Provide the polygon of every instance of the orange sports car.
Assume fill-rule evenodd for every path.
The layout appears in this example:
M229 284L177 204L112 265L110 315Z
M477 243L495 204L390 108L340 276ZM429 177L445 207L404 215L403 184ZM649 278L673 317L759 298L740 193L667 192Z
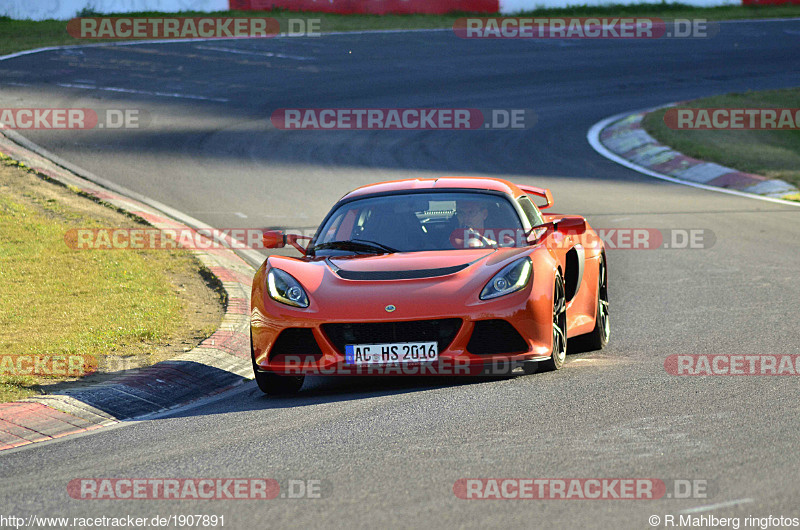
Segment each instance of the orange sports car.
M553 204L551 191L492 178L449 177L393 181L364 186L343 196L327 215L313 238L272 230L263 232L266 248L296 247L301 257L269 256L254 275L251 304L251 354L257 385L267 394L299 392L306 375L399 375L450 375L506 372L521 367L524 373L562 368L569 340L584 350L604 348L610 337L606 259L603 244L583 217L540 213Z

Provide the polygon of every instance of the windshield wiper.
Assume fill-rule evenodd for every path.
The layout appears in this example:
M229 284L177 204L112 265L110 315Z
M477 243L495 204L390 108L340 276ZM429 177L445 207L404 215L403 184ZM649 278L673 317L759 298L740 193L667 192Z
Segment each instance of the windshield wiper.
M351 240L368 245L374 246L384 250L389 253L394 253L399 252L399 250L381 243L373 241L361 239L356 238Z
M348 250L358 252L385 253L392 253L399 252L398 250L380 243L358 239L342 241L333 241L316 245L312 249L313 251L330 249L339 250Z

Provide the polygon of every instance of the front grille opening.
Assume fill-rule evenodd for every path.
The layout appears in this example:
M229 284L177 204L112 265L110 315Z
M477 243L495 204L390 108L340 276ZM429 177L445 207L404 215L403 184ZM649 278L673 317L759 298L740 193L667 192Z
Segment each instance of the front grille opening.
M310 328L287 328L281 332L270 351L269 358L269 362L286 362L288 355L294 363L298 363L313 362L321 359L323 354Z
M524 339L510 323L504 320L488 320L476 322L473 333L467 346L467 352L478 355L485 355L505 353L523 353L528 351L528 346Z
M417 321L370 323L347 323L323 324L322 329L340 353L344 354L346 344L366 344L404 342L422 342L437 341L439 352L446 350L454 339L462 324L462 320L457 318L451 319L423 320Z

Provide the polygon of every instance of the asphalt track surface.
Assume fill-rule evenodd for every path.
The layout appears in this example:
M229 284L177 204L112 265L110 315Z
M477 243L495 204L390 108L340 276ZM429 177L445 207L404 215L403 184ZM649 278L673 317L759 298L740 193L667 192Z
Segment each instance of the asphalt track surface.
M571 355L561 372L498 380L316 378L295 398L266 399L252 383L211 402L163 417L0 454L0 497L5 514L74 516L223 514L226 527L413 527L432 524L465 527L648 528L648 517L710 507L696 516L799 516L800 481L797 474L798 384L795 377L674 377L664 371L664 358L675 353L798 353L800 209L661 182L635 173L597 155L584 139L589 126L610 114L719 93L800 85L800 21L725 23L714 39L643 41L464 41L447 31L344 35L312 39L135 45L45 52L0 62L1 106L126 107L145 109L154 117L150 127L139 131L31 132L25 136L88 170L218 227L314 227L337 198L357 185L389 178L462 174L500 176L553 188L558 211L585 214L596 227L702 228L713 231L716 243L708 249L609 250L612 344L604 351ZM421 107L530 108L538 114L536 126L523 131L323 131L289 132L270 129L269 115L280 107ZM78 477L264 477L324 480L323 499L256 501L82 501L68 498L66 484ZM467 501L454 498L453 483L463 477L625 478L707 479L709 498L655 500ZM68 87L59 84L121 88L139 93Z

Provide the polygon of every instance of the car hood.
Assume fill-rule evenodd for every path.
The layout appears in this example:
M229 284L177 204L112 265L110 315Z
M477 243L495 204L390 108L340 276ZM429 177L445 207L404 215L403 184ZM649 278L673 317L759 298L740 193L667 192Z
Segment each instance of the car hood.
M472 249L371 255L301 258L271 256L263 266L282 269L297 279L309 295L310 307L299 309L272 303L273 317L292 320L301 311L304 319L321 318L343 321L361 321L387 318L386 305L394 305L398 309L391 314L394 319L439 318L443 315L463 312L463 308L483 304L502 304L506 298L488 301L479 300L478 295L490 278L507 263L530 251L524 248Z

